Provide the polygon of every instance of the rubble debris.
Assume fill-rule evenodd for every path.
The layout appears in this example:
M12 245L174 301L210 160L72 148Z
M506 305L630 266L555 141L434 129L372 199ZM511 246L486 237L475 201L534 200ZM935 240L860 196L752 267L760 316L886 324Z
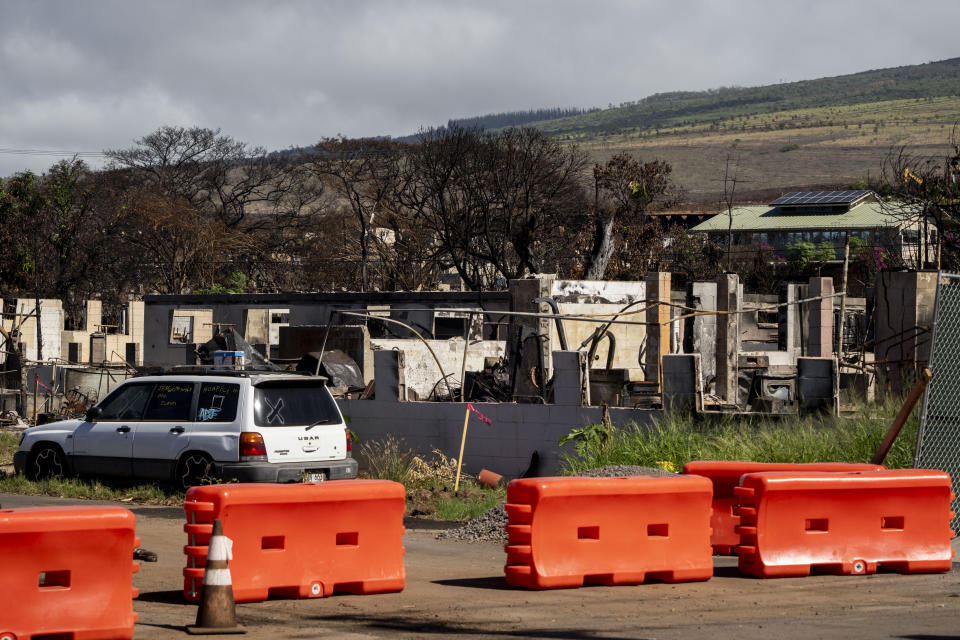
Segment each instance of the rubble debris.
M508 520L504 504L500 504L478 517L457 528L442 531L437 534L436 539L445 539L472 542L490 542L507 543L506 527ZM586 470L574 475L585 477L618 477L643 475L661 477L667 477L680 475L672 472L650 467L625 465L612 465L599 468Z
M201 365L213 365L214 351L242 351L244 355L244 368L254 370L282 370L277 366L271 363L255 348L247 342L243 338L236 330L229 328L219 332L209 341L197 347L196 351Z
M309 352L303 355L296 366L296 371L304 371L316 375L322 375L328 378L331 387L343 387L349 390L362 390L366 388L360 368L354 359L341 350L333 349L325 351L322 355L319 351Z

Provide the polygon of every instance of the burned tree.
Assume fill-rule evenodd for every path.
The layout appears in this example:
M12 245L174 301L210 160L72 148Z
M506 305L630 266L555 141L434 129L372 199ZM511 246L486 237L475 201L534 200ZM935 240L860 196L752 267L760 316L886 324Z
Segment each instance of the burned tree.
M120 203L116 198L116 186L112 174L92 171L79 159L59 161L40 177L26 171L0 183L0 278L10 293L32 293L36 298L49 297L62 300L68 317L78 318L84 299L96 294L109 297L138 279L137 259L123 250L121 243Z
M494 287L496 282L543 271L548 266L546 261L564 250L570 230L584 209L580 175L585 161L583 155L575 149L563 147L534 129L510 129L494 134L455 128L424 132L410 149L405 161L401 197L402 203L436 240L438 258L455 268L469 288L477 290Z
M911 153L904 147L892 149L885 158L880 179L870 186L882 195L888 197L885 206L905 222L919 223L921 230L917 238L919 262L921 268L931 261L935 268L940 269L944 262L943 248L948 248L950 267L955 268L960 258L960 130L955 126L950 138L947 152L942 156L927 156ZM931 242L934 256L932 260L928 258L928 246ZM937 228L932 234L927 223L932 220Z
M228 227L254 236L265 253L281 248L306 219L318 211L320 195L319 184L293 156L268 154L263 147L252 147L214 129L164 126L136 141L132 148L106 151L113 170L126 170L139 185L150 188L155 194L189 204L197 213Z
M359 227L359 237L361 280L361 292L369 289L369 268L371 233L378 221L378 215L395 209L395 197L399 183L401 146L388 140L376 139L349 139L341 137L322 140L304 156L307 166L319 179L325 181L342 202L347 203Z
M621 223L637 223L643 227L647 222L647 213L653 210L668 207L679 199L679 190L671 181L672 166L664 161L656 160L642 163L627 153L614 155L605 165L595 164L593 172L593 244L586 270L586 279L602 280L617 248L616 224Z

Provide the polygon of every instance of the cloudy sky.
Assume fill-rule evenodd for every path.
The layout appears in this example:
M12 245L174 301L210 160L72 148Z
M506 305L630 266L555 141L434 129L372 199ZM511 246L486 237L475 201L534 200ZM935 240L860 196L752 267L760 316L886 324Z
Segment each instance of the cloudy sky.
M959 57L959 0L551 0L355 0L237 0L0 0L0 177L25 169L41 172L58 158L42 152L95 152L131 146L133 140L165 124L215 127L238 139L275 150L313 142L324 136L404 135L449 119L500 111L556 106L606 106L664 91L769 84Z

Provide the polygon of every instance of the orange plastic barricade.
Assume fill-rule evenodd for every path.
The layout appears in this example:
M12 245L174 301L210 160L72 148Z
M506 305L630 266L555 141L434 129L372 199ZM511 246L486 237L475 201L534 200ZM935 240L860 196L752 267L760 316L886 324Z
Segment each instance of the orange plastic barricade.
M401 591L405 585L404 548L402 544L405 491L403 484L380 480L339 480L312 484L228 484L193 487L187 492L185 503L188 543L184 550L188 560L184 571L184 596L189 601L198 601L213 520L220 518L224 535L233 541L230 565L235 602L262 601L272 596L295 598L323 597L338 592L365 594Z
M648 579L676 582L710 579L713 573L709 525L711 484L705 477L679 476L664 478L642 476L617 478L535 478L514 480L509 484L506 509L508 514L505 577L510 586L537 589L580 587L586 582L608 585L639 584Z
M770 463L735 461L693 461L686 464L683 469L683 474L700 475L709 478L713 483L713 496L711 526L712 530L711 541L715 555L733 555L733 549L740 541L735 529L741 519L732 511L738 500L734 494L734 489L739 483L740 477L747 473L782 471L826 471L830 472L880 470L886 468L881 465L854 463L839 463L833 462L797 464L793 463Z
M79 640L96 638L128 639L133 637L137 614L133 612L132 601L138 594L132 586L132 576L140 567L132 558L139 541L135 536L135 518L131 512L121 507L49 507L0 510L0 601L5 603L0 611L0 638L23 640L35 637L63 637Z
M757 577L807 576L813 567L828 572L844 574L873 574L878 566L902 573L943 572L951 570L953 556L950 503L952 499L950 476L942 471L906 469L844 473L762 473L745 475L735 491L741 502L737 509L742 521L738 528L742 543L737 548L740 572Z

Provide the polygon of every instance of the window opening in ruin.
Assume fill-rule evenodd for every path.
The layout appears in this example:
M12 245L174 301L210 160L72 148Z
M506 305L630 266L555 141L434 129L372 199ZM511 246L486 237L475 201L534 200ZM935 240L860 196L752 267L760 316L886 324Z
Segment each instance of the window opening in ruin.
M111 304L105 303L102 307L101 323L97 326L89 327L90 331L98 331L107 334L126 334L126 328L127 310L125 304Z
M188 316L174 315L171 328L170 342L174 344L187 344L193 342L194 322L193 316Z
M467 318L459 317L435 317L434 322L434 338L440 340L455 338L465 338L467 330Z

